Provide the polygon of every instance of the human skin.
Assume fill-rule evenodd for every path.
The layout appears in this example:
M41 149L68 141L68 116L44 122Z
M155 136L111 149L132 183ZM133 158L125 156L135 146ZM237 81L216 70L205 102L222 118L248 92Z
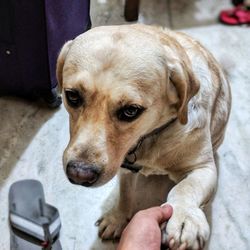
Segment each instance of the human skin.
M117 250L141 250L139 249L148 250L159 250L161 243L161 232L160 225L171 217L173 209L170 205L167 204L161 207L154 207L144 210L142 210L135 214L135 215L127 226L124 230L121 237Z

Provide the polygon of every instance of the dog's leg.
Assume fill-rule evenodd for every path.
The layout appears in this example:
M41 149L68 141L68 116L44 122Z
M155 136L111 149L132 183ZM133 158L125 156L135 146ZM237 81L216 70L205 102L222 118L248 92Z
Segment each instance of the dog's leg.
M148 208L154 206L161 205L166 199L168 191L173 187L174 183L170 181L168 177L163 175L158 176L156 175L152 175L147 177L140 174L127 173L125 174L121 174L120 179L120 189L114 190L119 192L115 193L117 194L112 193L109 198L109 202L112 208L106 213L103 216L98 222L99 224L99 234L102 239L112 239L119 238L124 228L135 213L140 210Z
M96 223L99 227L99 235L102 239L106 240L111 239L115 239L119 238L123 230L131 218L132 216L132 207L134 196L134 188L137 175L129 172L125 172L120 174L120 189L118 188L112 193L108 199L109 205L111 208L105 213L103 215Z
M133 209L133 214L134 214L140 210L146 209L154 206L158 206L165 202L168 193L172 188L175 184L174 182L169 179L167 175L153 175L145 176L141 174L138 174L137 179L136 177L135 190L136 190L134 198Z
M173 209L173 214L164 230L165 236L162 238L166 239L167 243L170 249L190 249L194 250L203 249L206 241L209 236L209 227L204 213L202 210L202 206L206 204L212 196L216 184L217 174L216 168L214 162L210 162L204 163L204 160L203 163L196 167L191 171L183 175L184 178L171 190L168 196L167 203L172 205Z

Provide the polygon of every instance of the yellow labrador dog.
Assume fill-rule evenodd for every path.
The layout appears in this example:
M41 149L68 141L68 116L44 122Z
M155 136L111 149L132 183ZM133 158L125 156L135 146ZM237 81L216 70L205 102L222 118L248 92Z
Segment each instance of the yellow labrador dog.
M95 28L66 43L60 53L57 65L57 76L63 95L64 102L70 116L70 141L64 153L63 161L66 174L72 183L92 187L105 184L119 172L120 184L116 196L112 195L113 207L98 221L100 237L104 239L111 239L119 237L123 229L135 212L143 208L164 203L170 203L175 211L163 230L163 241L172 249L202 249L209 236L209 226L202 208L209 201L216 186L217 176L215 161L216 151L222 142L230 111L231 98L229 85L221 68L212 55L198 42L182 33L144 25L125 25L123 26L109 26Z

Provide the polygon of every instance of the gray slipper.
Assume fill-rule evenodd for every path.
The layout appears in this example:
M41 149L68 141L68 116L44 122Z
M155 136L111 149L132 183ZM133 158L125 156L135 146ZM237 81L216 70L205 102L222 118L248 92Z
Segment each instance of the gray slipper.
M23 180L14 183L10 188L9 195L9 217L11 236L11 243L10 241L11 250L36 250L41 249L61 250L62 248L59 239L59 235L61 224L58 210L54 207L45 203L43 188L41 183L36 180Z

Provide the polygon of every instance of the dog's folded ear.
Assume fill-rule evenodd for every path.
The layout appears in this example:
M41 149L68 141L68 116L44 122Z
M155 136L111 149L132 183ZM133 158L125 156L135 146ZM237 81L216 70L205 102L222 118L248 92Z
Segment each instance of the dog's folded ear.
M68 41L67 41L63 46L59 54L57 61L56 69L56 73L58 84L58 89L60 93L62 91L63 75L63 68L65 61L65 59L71 46L72 42L72 40Z
M191 98L198 92L200 86L199 82L195 76L192 69L190 65L183 60L183 57L179 62L179 60L174 62L169 68L170 71L169 74L170 83L175 87L177 93L178 99L177 107L178 111L177 115L179 120L182 124L186 124L188 121L188 103Z

